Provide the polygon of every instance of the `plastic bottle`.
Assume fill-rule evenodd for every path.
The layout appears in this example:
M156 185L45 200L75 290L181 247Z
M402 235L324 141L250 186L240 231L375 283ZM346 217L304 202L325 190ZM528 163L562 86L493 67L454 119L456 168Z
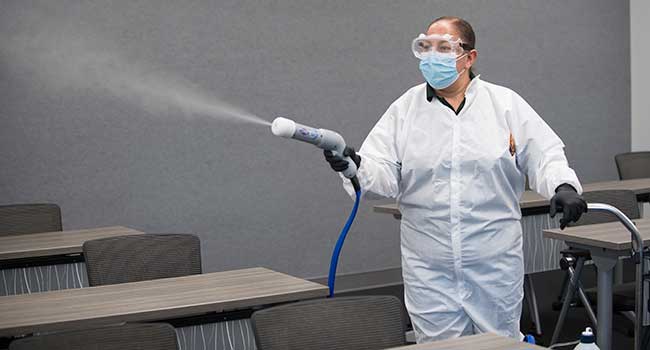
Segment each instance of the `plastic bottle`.
M574 349L575 350L600 350L598 346L596 345L595 341L595 337L591 328L589 327L588 327L582 332L580 342Z

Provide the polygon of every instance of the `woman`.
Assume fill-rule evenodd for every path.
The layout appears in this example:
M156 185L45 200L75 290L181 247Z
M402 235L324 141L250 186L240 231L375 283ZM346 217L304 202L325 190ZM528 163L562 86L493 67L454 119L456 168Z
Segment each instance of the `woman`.
M587 207L580 195L581 185L564 154L562 141L524 100L512 90L480 80L471 69L477 58L474 29L465 20L455 17L442 17L433 21L426 32L413 41L413 52L420 60L420 69L427 83L413 87L391 105L367 137L358 154L348 148L344 153L353 159L359 168L358 176L363 192L397 199L401 213L401 244L405 302L413 323L417 341L424 342L476 333L493 332L512 337L520 337L519 326L523 294L523 270L521 216L519 201L527 174L532 189L551 200L551 215L563 208L562 229L568 222L577 220ZM326 158L334 170L343 171L348 163L326 151ZM347 180L345 186L349 193L353 191Z

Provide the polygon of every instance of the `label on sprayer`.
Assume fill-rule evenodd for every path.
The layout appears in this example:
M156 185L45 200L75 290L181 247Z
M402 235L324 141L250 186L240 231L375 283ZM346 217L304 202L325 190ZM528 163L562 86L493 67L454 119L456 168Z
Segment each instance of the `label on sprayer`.
M317 129L310 128L306 127L302 127L298 126L293 137L294 138L312 143L317 140L318 140L321 135L320 134Z

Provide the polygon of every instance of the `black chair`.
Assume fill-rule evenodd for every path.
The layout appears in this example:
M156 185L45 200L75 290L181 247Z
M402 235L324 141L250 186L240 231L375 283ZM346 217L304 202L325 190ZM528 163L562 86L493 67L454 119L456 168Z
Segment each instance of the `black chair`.
M154 279L185 276L201 273L201 258L200 241L197 236L188 234L146 234L140 235L113 237L87 241L83 245L83 252L86 262L89 285L93 286L141 281Z
M268 308L255 312L251 319L258 349L263 350L322 349L371 350L405 345L405 324L401 302L395 296L364 296L360 297L340 297L300 302Z
M616 155L615 158L620 180L624 180L642 178L650 178L650 151L646 151L644 152L630 152Z
M174 350L178 349L175 330L170 325L162 323L128 324L104 327L86 330L68 331L33 336L16 340L9 344L9 350L122 350L126 349L133 350Z
M561 307L562 309L551 340L551 345L558 339L569 307L573 302L576 293L593 324L596 319L592 306L592 301L596 300L596 292L585 292L580 281L580 277L584 264L591 259L589 251L572 248L561 252L563 256L560 262L561 268L567 271L563 285L561 296L555 304L554 308ZM632 190L602 190L582 193L586 203L602 203L612 205L620 210L632 220L640 218L640 211L636 195ZM634 284L616 286L614 290L614 311L623 313L634 311ZM576 226L614 222L620 221L614 215L601 212L587 212L575 223L569 225ZM630 293L633 299L628 299Z
M620 210L631 219L638 219L641 217L637 198L634 192L629 190L605 190L601 191L584 192L583 196L588 203L603 203L612 205ZM599 212L588 212L583 214L579 220L575 223L572 223L571 226L576 226L614 222L618 222L618 219L613 215L609 213Z
M0 236L24 234L59 231L63 230L62 229L61 209L57 204L44 203L42 204L22 204L4 205L0 206Z

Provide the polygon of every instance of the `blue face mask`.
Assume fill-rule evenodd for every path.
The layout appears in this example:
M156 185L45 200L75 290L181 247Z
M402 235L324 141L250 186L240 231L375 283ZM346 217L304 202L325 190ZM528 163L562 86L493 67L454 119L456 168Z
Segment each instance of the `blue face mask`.
M464 56L464 54L458 57L433 53L432 53L424 57L420 62L419 67L425 79L429 84L429 85L435 89L443 89L448 87L454 83L459 77L459 73L456 69L456 61Z

